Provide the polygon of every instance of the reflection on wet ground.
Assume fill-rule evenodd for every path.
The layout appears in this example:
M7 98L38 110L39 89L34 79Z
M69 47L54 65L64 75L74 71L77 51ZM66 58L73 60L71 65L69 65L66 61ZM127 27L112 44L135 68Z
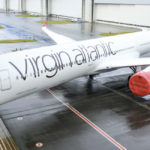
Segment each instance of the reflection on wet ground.
M94 80L92 81L87 77L83 77L76 79L54 88L52 90L58 98L64 102L69 104L76 109L108 134L127 149L145 150L149 150L149 141L150 135L149 131L150 127L150 113L149 108L150 102L132 95L127 86L127 82L128 76L132 73L130 69L127 68L95 76ZM0 113L3 120L10 132L17 146L22 150L34 150L38 149L37 146L41 146L40 150L48 150L52 149L59 150L92 150L90 149L99 150L99 149L106 150L117 150L118 148L110 142L66 107L59 102L56 98L51 95L45 90L0 106ZM11 15L0 14L0 25L3 24L6 28L7 31L14 30L10 34L19 37L31 35L39 40L37 41L39 42L27 44L8 44L0 45L3 53L11 51L11 49L22 48L30 48L55 44L51 40L47 41L48 37L41 30L41 24L35 22L41 20L41 18L18 18L11 14ZM100 25L96 24L92 28L90 24L84 24L56 25L48 25L48 27L58 32L77 40L98 37L99 33L105 30L109 32L110 30L118 32L130 31L131 29L101 24ZM21 36L17 34L21 31Z
M60 103L51 95L47 91L43 91L10 103L5 105L1 106L0 112L8 128L12 134L16 143L20 148L24 150L29 149L36 149L34 145L38 142L44 143L43 149L99 149L101 146L104 150L111 149L118 149L108 141L94 130L68 109ZM148 133L150 125L149 118L150 120L150 112L146 109L129 100L121 95L115 93L105 88L105 86L116 90L128 95L132 96L132 98L136 100L131 94L127 87L127 75L122 76L112 77L111 81L107 82L107 78L96 76L93 82L86 77L79 78L62 85L58 87L52 89L55 94L64 102L68 103L79 111L110 135L116 140L128 149L145 149L149 147L149 133ZM138 100L141 101L147 105L148 102L145 103L143 99ZM22 120L18 120L18 117L22 117ZM141 142L137 143L137 141L142 141L142 145ZM102 84L102 79L105 84Z
M2 44L0 45L1 53L3 53L8 52L17 48L18 49L27 49L37 47L46 46L51 45L56 43L51 39L41 30L41 26L43 26L39 23L37 23L37 21L50 19L52 18L40 17L16 17L15 14L8 14L0 13L0 25L4 26L5 28L4 30L0 30L0 39L4 39L8 38L12 39L13 38L20 39L24 38L37 40L38 41L34 43L30 43L14 44ZM49 26L47 27L56 32L64 35L76 40L83 40L100 37L99 35L100 33L109 32L129 32L138 31L138 29L132 28L117 27L115 26L103 24L96 24L84 23L80 24L76 23L74 24L57 24L47 25Z

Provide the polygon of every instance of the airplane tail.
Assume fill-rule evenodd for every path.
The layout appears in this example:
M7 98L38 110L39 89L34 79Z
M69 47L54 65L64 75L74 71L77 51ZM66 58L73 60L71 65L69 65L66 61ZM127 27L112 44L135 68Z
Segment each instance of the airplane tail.
M61 35L52 31L47 28L47 22L44 22L42 26L42 30L51 38L58 44L61 44L74 42L76 41L63 35Z

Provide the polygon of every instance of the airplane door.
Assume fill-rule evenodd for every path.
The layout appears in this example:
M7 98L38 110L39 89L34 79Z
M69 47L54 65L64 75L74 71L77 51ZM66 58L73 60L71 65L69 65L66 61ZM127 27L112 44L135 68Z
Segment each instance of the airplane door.
M0 90L3 91L11 89L11 85L10 78L8 70L0 70Z

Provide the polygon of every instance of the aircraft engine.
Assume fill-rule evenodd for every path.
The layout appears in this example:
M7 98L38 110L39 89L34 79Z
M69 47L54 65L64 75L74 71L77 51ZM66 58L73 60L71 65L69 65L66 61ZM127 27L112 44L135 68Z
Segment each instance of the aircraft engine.
M132 92L134 94L137 96L145 96L149 94L150 94L150 67L147 67L147 68L143 70L136 73L132 76L131 77L129 80L129 88Z

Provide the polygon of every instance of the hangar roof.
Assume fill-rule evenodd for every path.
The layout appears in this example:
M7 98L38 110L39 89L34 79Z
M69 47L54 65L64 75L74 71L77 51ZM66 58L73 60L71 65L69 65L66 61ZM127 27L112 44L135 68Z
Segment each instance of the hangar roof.
M95 3L99 3L108 4L145 4L143 5L147 4L150 4L150 0L95 0Z

